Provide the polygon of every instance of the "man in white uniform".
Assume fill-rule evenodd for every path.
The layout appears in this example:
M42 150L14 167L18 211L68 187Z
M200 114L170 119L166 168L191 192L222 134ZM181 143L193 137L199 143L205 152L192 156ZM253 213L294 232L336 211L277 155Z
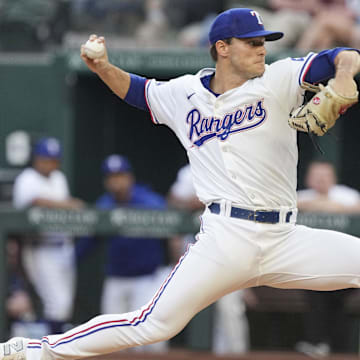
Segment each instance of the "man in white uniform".
M34 235L27 235L23 251L23 262L27 274L42 302L44 319L48 322L51 333L61 333L63 324L69 320L72 314L75 286L75 272L74 251L72 239L67 233L46 233ZM16 178L13 191L13 203L16 208L21 209L33 206L50 208L77 209L82 207L82 201L71 197L65 175L59 169L61 154L61 147L58 139L47 137L40 140L34 145L32 166L25 169Z
M25 359L78 359L168 339L178 333L195 314L228 293L244 288L263 285L281 288L296 288L328 290L360 286L360 239L345 234L296 225L297 133L288 124L289 112L303 102L304 91L300 86L304 80L313 83L334 77L332 85L342 95L354 98L353 78L360 69L360 58L357 50L339 48L294 59L288 58L265 66L265 40L273 41L282 37L282 33L265 31L259 14L250 9L230 9L216 18L209 32L209 40L212 45L211 53L216 62L216 69L202 69L195 75L187 75L165 82L150 80L128 73L109 63L107 53L94 60L87 58L82 47L82 59L118 96L129 103L144 109L148 106L154 123L166 124L175 132L188 154L197 196L206 205L196 243L188 249L150 302L135 312L99 316L61 335L50 335L39 340L13 339L3 345L0 359L8 359L15 354ZM104 42L104 38L91 35L91 41Z

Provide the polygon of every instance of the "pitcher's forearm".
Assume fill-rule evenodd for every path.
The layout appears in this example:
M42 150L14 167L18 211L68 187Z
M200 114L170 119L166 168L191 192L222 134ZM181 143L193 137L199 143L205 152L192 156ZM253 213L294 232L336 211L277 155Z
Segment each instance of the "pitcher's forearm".
M360 71L360 56L358 52L354 51L342 51L336 56L335 61L336 72L335 75L335 80L333 84L335 90L340 94L347 96L351 96L357 91L357 87L355 82L353 79L356 74Z
M130 74L119 68L109 63L106 68L100 70L97 74L106 85L118 96L122 99L126 98L130 85Z
M358 73L360 72L360 54L356 51L341 51L336 57L335 59L336 75L341 75L341 76L345 75L345 74L353 77Z

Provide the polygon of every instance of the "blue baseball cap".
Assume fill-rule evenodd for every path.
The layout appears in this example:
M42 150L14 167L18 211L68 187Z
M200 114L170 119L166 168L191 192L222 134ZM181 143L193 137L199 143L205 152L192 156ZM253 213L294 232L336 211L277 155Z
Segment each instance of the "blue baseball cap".
M59 159L62 155L62 151L60 143L58 139L51 137L44 137L46 138L42 138L36 142L34 147L33 154L36 156L41 156L43 157Z
M117 173L128 172L132 172L132 167L129 161L126 157L120 155L114 154L109 156L103 161L102 166L102 170L105 175Z
M246 8L233 8L219 14L215 19L209 31L209 40L211 45L215 43L219 40L235 37L236 38L266 37L264 38L268 41L273 41L282 38L284 34L281 32L266 31L259 14L254 10Z

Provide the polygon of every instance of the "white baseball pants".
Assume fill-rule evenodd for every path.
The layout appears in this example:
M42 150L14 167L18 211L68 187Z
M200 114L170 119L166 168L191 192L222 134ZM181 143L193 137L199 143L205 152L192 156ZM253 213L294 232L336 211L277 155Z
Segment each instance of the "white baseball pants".
M57 246L47 243L42 244L38 246L29 245L25 245L23 249L23 261L26 272L29 278L41 300L44 308L44 316L46 320L64 321L68 321L72 314L75 291L76 279L76 272L73 243L64 241L63 245Z
M232 218L210 213L207 209L202 218L202 228L197 237L198 241L188 249L157 292L151 301L138 310L123 314L101 315L61 335L51 335L38 340L33 340L28 343L27 360L50 359L75 359L108 353L134 346L148 344L171 338L181 330L195 314L227 293L246 287L264 285L281 288L295 288L325 290L331 290L352 287L360 287L360 239L355 237L333 231L313 229L288 223L266 224Z

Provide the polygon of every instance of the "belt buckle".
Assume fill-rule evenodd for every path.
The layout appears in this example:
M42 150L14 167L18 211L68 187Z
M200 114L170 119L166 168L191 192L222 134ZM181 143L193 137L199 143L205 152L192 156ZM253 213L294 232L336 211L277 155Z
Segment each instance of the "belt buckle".
M267 221L263 220L259 221L257 219L258 216L261 216L260 212L263 213L270 213L273 211L263 210L257 210L253 211L253 213L254 218L253 221L255 222L259 222L267 224L273 224L277 223L273 221Z
M252 221L257 222L257 210L253 211L250 211L248 215L248 220Z

